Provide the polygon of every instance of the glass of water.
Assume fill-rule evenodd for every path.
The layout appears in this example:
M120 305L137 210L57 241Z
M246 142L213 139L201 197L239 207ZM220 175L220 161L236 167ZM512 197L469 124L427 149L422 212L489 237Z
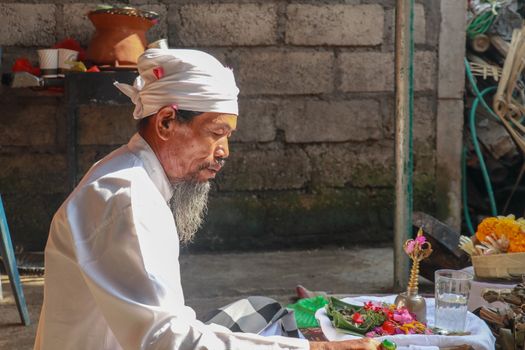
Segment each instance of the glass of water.
M470 287L473 276L463 271L451 270L446 269L435 271L435 327L445 333L450 332L448 333L464 332L467 310L467 306Z

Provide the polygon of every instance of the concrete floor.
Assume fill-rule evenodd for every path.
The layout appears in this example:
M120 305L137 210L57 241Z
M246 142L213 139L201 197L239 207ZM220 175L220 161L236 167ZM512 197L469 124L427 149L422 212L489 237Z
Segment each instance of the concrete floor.
M272 297L283 304L289 303L295 294L294 288L299 283L312 290L322 290L338 294L390 293L393 282L393 253L391 248L355 248L347 249L231 254L194 254L181 256L182 278L187 304L195 309L198 316L203 316L210 310L249 295L262 295ZM26 327L19 325L19 318L7 278L2 275L2 283L4 294L4 300L0 302L0 350L31 350L36 330L43 294L43 277L35 276L22 276L23 284L32 322L32 326ZM432 286L427 282L421 287L428 290Z

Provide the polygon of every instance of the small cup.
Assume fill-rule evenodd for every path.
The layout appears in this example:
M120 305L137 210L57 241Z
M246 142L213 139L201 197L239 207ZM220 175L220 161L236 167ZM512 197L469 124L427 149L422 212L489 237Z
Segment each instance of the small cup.
M158 40L153 42L149 44L148 44L147 48L149 49L154 48L165 49L169 49L168 43L167 39L160 39Z
M471 283L473 276L463 271L445 269L435 271L435 327L446 333L464 332L465 324L467 313L467 306Z
M58 49L38 49L39 61L39 65L42 73L42 77L47 78L56 78L58 75Z
M59 49L58 50L58 76L61 77L65 77L65 72L69 71L71 69L71 65L70 62L75 61L77 60L78 56L78 51L62 48L61 48Z

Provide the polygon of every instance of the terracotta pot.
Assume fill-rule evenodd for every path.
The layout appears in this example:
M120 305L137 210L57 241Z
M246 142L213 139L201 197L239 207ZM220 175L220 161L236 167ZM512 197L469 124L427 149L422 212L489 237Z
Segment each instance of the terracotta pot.
M146 31L154 25L154 22L142 17L117 14L91 12L87 16L95 26L96 31L92 38L87 51L87 58L97 64L102 65L112 65L116 66L129 65L136 65L138 57L144 52L147 45L145 35Z

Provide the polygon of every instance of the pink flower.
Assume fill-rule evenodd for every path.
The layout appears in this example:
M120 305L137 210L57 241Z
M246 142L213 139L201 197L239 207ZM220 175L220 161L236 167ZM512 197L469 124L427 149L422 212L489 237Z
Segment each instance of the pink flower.
M416 242L417 241L411 240L409 241L408 241L405 247L405 251L407 254L411 254L414 250Z
M402 310L398 310L398 311L394 313L393 318L396 322L403 323L401 324L408 323L414 321L414 319L412 315L410 314L408 310L404 309Z
M426 237L422 235L421 236L417 236L415 239L416 242L420 245L424 244L425 242L426 244Z

